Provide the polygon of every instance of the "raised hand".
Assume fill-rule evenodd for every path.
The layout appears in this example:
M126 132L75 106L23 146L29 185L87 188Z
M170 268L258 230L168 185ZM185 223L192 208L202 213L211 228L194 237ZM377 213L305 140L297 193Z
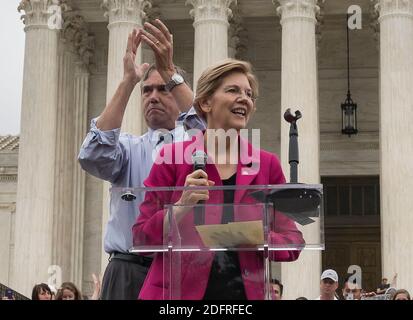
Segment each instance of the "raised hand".
M136 57L137 51L142 39L142 30L134 29L129 35L128 39L126 52L123 60L124 64L124 80L131 81L133 85L136 85L142 78L146 70L148 69L149 65L148 63L144 63L140 65L136 64Z
M173 61L173 38L167 27L158 18L151 23L147 22L144 24L144 28L141 32L140 38L152 49L154 53L155 59L156 68L166 83L175 72L175 69Z
M96 276L93 272L92 275L94 286L94 290L92 296L91 295L91 300L98 300L100 296L101 287L101 283L98 276Z

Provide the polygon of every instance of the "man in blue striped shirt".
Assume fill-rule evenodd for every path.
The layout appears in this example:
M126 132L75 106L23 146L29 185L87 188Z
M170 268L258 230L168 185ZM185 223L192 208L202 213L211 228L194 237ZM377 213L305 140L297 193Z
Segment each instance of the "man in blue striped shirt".
M178 118L187 120L187 126L192 127L192 123L202 129L202 124L192 110L187 116L186 112L192 106L193 94L187 83L182 81L182 71L172 63L172 37L165 25L157 19L152 24L146 22L143 29L134 31L129 35L127 49L124 59L124 77L111 100L100 115L91 121L91 128L80 150L79 161L83 169L94 176L111 182L113 187L142 187L155 159L153 152L159 150L164 143L184 138L183 126L174 127ZM110 197L110 217L107 225L104 242L104 249L110 256L110 261L105 271L102 283L101 299L137 299L140 290L151 262L151 258L128 253L132 245L132 234L131 229L139 213L138 207L143 200L143 194L137 194L135 200L128 202L122 200L118 197ZM141 136L120 133L120 129L127 104L133 89L141 81L143 113L149 130ZM145 63L137 66L135 62L137 50L142 40L154 51L156 64L150 67ZM159 139L159 129L169 131L171 139Z

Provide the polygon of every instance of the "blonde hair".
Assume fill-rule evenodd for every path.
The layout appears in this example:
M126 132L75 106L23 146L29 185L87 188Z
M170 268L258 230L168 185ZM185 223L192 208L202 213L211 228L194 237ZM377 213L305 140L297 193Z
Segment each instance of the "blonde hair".
M233 59L226 59L206 69L201 75L197 83L197 87L194 102L194 106L199 116L200 116L206 119L206 115L201 108L200 104L212 96L222 83L225 77L233 73L237 73L238 72L244 74L247 78L251 87L254 100L258 97L258 83L257 79L253 73L251 64L249 62Z

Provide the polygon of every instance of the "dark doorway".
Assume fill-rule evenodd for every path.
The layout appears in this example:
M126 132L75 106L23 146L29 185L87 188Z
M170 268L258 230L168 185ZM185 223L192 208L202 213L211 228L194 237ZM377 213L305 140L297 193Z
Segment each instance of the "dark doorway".
M367 291L375 291L381 280L381 255L380 232L380 203L379 176L364 176L362 177L323 177L321 181L324 187L325 242L326 248L322 255L322 261L323 269L332 268L338 272L340 279L340 293L349 266L354 265L360 266L362 271L362 287Z

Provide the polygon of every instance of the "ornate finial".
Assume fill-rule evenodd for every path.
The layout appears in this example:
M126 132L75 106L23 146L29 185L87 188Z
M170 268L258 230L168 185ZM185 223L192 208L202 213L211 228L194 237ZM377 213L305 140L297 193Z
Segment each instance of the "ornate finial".
M380 5L378 0L370 0L369 9L369 26L373 33L374 40L376 41L376 49L379 50L379 46L380 28L380 24L378 20L379 19L379 15Z
M232 14L232 11L229 6L233 3L237 4L237 0L186 0L185 4L194 6L189 12L192 18L194 18L195 22L206 19L211 19L211 18L223 20L228 21Z
M104 16L109 18L109 24L116 22L123 21L131 21L135 22L140 20L145 14L144 10L152 4L147 0L102 0L101 8L105 10Z
M324 11L325 4L325 0L318 0L318 4L315 9L316 11L316 25L315 30L317 43L316 41L317 52L319 50L320 44L322 37L322 30L324 23L324 17L325 9Z
M94 54L94 37L89 34L86 23L83 17L75 12L76 11L72 11L65 15L65 21L63 25L62 34L62 38L67 41L71 43L74 47L82 62L88 67Z
M160 18L161 14L160 13L160 9L159 5L153 5L151 1L147 0L146 0L142 3L142 7L141 14L143 20L148 21L158 18ZM154 18L152 19L149 17L147 16L151 14L152 13L154 14Z
M248 41L248 33L245 27L243 22L242 14L238 6L233 6L232 11L232 16L229 20L230 25L229 28L229 46L233 51L232 55L230 52L231 56L238 59L246 59L245 54L246 56Z
M70 10L70 0L21 0L17 9L18 12L25 11L21 18L27 29L32 26L40 27L38 26L46 26L52 30L59 30L62 28L63 20L63 14L66 10Z
M155 3L152 3L149 7L145 8L145 17L144 15L145 21L152 21L156 19L161 19L161 10L159 4Z
M314 19L314 22L316 22L316 17L320 10L318 4L322 5L324 1L310 0L273 0L273 5L279 5L277 8L277 12L281 17L281 25L284 19L295 18L299 18Z

